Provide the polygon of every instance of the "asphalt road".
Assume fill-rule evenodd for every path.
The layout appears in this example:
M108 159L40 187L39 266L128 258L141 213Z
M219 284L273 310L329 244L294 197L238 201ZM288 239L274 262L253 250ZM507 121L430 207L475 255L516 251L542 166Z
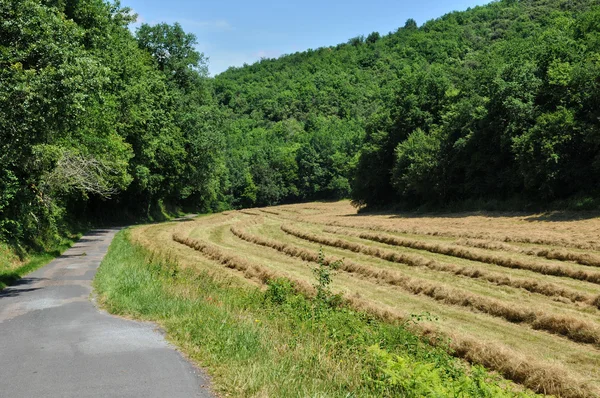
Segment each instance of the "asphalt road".
M183 358L164 338L153 324L131 321L115 317L97 309L90 299L92 290L91 281L117 229L92 231L61 256L45 267L31 274L17 285L0 292L0 397L167 397L172 398L185 397L214 398L208 387L208 379Z

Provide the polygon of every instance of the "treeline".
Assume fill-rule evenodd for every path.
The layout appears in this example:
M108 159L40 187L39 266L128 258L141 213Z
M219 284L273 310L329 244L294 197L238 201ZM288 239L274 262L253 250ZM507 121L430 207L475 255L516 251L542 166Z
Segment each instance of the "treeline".
M427 22L421 28L411 19L395 32L383 36L375 32L340 45L308 51L229 70L213 79L207 77L206 58L195 50L196 39L176 24L143 25L133 34L129 27L135 18L128 9L104 0L0 0L0 239L40 248L47 246L69 221L116 216L158 218L168 206L182 206L201 212L308 200L352 197L358 206L418 206L424 203L436 205L472 200L522 200L546 203L571 197L598 198L600 178L600 9L598 0L503 0Z
M600 10L598 0L503 0L462 12L455 12L420 26L410 19L403 27L383 38L376 32L341 45L289 55L276 60L264 60L252 66L231 69L215 78L217 100L234 113L234 124L244 124L238 135L245 138L248 129L257 129L269 137L269 144L295 153L297 173L291 180L287 170L278 173L283 200L345 196L349 186L356 205L412 207L428 203L434 206L467 201L483 203L487 201L544 203L577 197L593 201L598 197L600 178ZM256 171L254 159L236 153L239 163ZM330 143L317 145L324 133Z
M142 26L133 36L128 26L136 19L127 8L101 0L0 0L0 239L39 249L51 246L64 226L73 221L105 219L112 216L128 217L150 217L159 213L167 203L197 203L200 211L214 210L220 201L219 169L223 156L222 113L214 101L207 78L205 58L195 50L195 37L185 34L179 25Z

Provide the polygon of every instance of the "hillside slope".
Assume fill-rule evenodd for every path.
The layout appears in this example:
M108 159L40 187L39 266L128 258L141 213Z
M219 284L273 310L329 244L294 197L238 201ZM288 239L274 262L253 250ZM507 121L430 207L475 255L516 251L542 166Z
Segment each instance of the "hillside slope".
M600 178L599 134L600 10L598 1L572 0L517 1L503 0L462 12L454 12L420 26L410 19L401 29L382 37L377 33L351 39L348 43L261 61L253 65L230 69L214 79L218 101L234 113L233 129L229 132L232 160L245 164L255 178L260 162L238 155L240 140L245 150L253 150L238 135L256 137L252 132L260 130L262 139L269 138L269 144L255 144L275 148L297 162L291 179L289 168L277 167L277 160L266 155L281 190L280 199L345 196L351 183L355 202L372 205L389 204L442 203L472 199L496 199L555 200L578 196L595 196ZM261 199L256 204L273 203L277 200Z

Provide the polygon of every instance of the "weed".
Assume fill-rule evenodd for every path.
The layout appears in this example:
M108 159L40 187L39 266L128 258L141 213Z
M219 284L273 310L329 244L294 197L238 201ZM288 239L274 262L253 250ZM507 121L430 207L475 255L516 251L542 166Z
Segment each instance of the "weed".
M330 306L334 303L339 301L339 296L333 294L330 287L334 273L342 264L342 259L334 262L326 262L322 247L321 249L320 247L318 256L317 265L311 269L316 281L313 286L315 287L317 293L315 299L317 303Z

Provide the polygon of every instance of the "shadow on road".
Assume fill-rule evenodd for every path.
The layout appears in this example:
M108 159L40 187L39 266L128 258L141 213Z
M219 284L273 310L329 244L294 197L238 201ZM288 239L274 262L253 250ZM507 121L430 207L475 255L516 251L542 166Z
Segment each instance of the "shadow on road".
M0 275L0 282L10 286L0 291L0 299L8 297L15 297L28 292L35 291L42 288L27 288L23 286L25 286L34 284L41 281L48 280L45 278L36 278L32 277L19 279L17 275L9 275Z

